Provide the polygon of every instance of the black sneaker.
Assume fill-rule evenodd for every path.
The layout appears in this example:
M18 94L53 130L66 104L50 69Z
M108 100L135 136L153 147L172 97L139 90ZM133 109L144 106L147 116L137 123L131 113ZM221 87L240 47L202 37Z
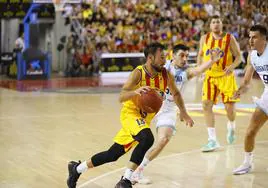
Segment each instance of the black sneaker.
M132 184L130 180L122 178L124 177L122 176L121 180L116 184L115 188L132 188Z
M69 176L67 180L67 182L68 188L76 188L76 185L77 181L81 174L77 172L76 167L77 169L77 167L81 162L82 161L77 162L73 161L70 161L68 165Z

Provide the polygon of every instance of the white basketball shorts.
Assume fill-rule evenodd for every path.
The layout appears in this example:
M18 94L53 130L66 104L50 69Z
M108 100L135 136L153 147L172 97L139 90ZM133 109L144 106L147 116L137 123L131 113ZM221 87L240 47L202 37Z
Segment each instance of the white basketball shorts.
M267 116L268 114L268 88L265 88L265 89L261 97L260 98L254 97L253 98L254 101L257 106L265 113L266 113Z
M169 110L164 109L160 110L157 114L154 119L154 122L156 126L156 130L157 129L160 127L169 127L173 129L173 134L175 134L176 130L176 126L175 128L177 117L177 112L176 108L172 108L174 109L167 109Z

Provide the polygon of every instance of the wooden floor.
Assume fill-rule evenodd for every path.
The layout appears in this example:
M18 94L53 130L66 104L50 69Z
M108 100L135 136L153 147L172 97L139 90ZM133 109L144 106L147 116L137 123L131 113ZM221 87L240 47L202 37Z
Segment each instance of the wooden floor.
M79 89L74 88L66 90L60 90L29 92L21 92L0 87L0 158L1 162L0 181L0 188L24 188L35 187L42 188L53 187L57 188L66 187L67 165L69 160L84 160L97 152L107 149L112 143L113 137L120 128L119 116L121 105L118 101L118 90L99 90L88 88L81 90L81 85ZM226 140L226 116L221 104L215 109L217 133L222 148L218 151L211 153L202 153L199 148L207 142L207 133L200 103L201 99L201 82L195 79L188 84L183 94L188 108L196 123L194 128L186 128L182 123L178 122L177 133L159 157L146 168L145 175L153 179L153 184L145 186L138 185L133 187L141 188L145 187L156 188L216 188L220 187L251 188L268 188L268 121L263 128L257 138L255 154L255 167L253 173L242 176L232 176L232 169L241 164L243 157L243 138L254 106L251 101L251 96L261 94L263 86L259 80L254 80L250 92L242 98L241 102L237 105L238 109L236 124L237 124L237 140L234 145L227 145ZM129 153L115 163L102 166L88 171L79 178L78 187L89 188L112 188L121 177L123 169L129 158ZM151 129L155 132L154 125Z

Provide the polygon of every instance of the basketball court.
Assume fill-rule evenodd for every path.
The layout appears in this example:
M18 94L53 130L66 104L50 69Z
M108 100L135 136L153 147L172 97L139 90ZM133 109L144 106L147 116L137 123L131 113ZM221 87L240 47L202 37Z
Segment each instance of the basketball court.
M32 187L66 187L66 179L68 174L67 165L70 160L84 160L96 153L107 149L112 144L112 140L116 133L121 127L119 117L121 105L118 101L118 95L124 79L96 78L78 78L76 79L53 79L49 81L0 81L0 138L1 144L0 148L1 158L0 187L6 188L13 187L25 188ZM255 164L253 173L240 176L232 176L232 169L241 164L243 157L243 138L251 115L255 107L251 101L251 96L260 96L263 88L261 81L253 80L250 90L237 105L236 131L237 139L233 145L228 145L226 141L226 126L227 120L222 104L215 106L217 135L222 148L213 153L202 153L200 149L207 141L207 132L201 106L201 95L202 81L193 78L186 87L183 93L189 111L195 121L195 125L192 129L187 127L182 123L177 121L177 132L171 141L156 160L150 163L144 174L154 182L149 185L134 185L138 188L171 188L175 187L190 188L200 187L205 188L223 187L248 188L263 188L268 187L268 134L267 123L261 130L257 138L255 153ZM112 188L122 176L126 164L130 157L131 152L112 164L107 164L97 168L89 170L80 177L77 188ZM152 129L155 134L155 129L153 125Z

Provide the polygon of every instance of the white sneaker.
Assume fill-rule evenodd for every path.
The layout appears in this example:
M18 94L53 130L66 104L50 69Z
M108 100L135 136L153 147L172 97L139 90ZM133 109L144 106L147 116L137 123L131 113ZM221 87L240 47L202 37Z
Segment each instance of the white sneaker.
M151 184L153 182L148 178L144 177L143 172L141 171L136 171L132 174L131 179L132 184L136 184L137 183L145 185Z
M234 170L233 169L233 174L236 175L240 175L248 173L252 170L252 164L244 163L243 164Z

